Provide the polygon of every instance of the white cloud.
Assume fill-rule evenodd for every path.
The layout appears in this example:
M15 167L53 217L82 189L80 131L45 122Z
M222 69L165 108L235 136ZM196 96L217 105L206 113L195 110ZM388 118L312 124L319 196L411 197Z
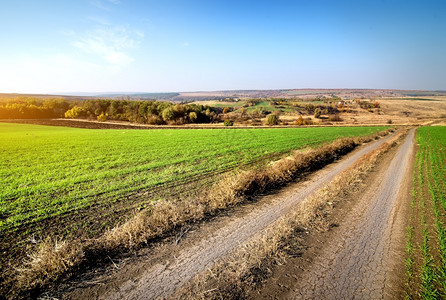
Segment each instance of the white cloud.
M109 27L101 26L81 34L72 31L60 31L61 35L69 37L73 46L72 51L56 52L43 54L18 54L13 57L0 57L0 79L2 92L43 93L50 93L80 91L111 91L115 86L110 87L110 82L115 82L131 84L130 77L121 70L130 66L134 60L131 53L138 48L144 36L143 32L130 29L126 27Z
M143 32L130 30L124 27L114 27L112 28L98 28L94 30L86 32L85 36L79 38L73 42L73 45L87 53L95 55L100 57L110 64L117 66L126 66L135 60L127 52L127 51L138 48L141 40L145 36Z
M135 30L134 32L140 39L144 38L145 35L143 31L139 30Z
M107 81L110 82L116 73L112 69L108 69L98 64L88 62L76 57L65 54L55 54L46 56L26 55L17 57L13 59L9 58L7 62L0 60L2 67L0 71L0 82L2 82L2 91L8 92L31 93L46 93L90 90L99 89L97 90L106 89Z
M51 93L77 91L109 91L115 88L110 82L117 82L131 86L134 79L126 73L122 72L123 68L133 68L130 66L135 60L132 53L139 48L144 36L144 31L132 29L128 26L114 26L109 20L107 14L103 16L96 16L87 18L92 22L92 29L82 32L66 29L59 30L60 35L70 40L71 49L50 51L50 49L44 53L17 54L12 57L0 57L0 78L2 92L43 93ZM109 11L109 6L120 4L118 0L91 1L90 4L102 9Z
M135 60L131 57L122 52L121 52L111 51L113 52L108 53L106 57L106 60L111 63L115 65L127 65L134 61Z

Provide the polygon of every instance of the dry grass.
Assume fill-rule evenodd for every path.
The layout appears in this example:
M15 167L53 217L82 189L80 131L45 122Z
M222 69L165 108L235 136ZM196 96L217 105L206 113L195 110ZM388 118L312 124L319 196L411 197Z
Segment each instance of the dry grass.
M176 293L172 298L187 299L243 299L248 291L265 278L273 266L282 263L286 260L286 254L290 248L298 248L300 243L300 232L305 231L308 227L319 228L328 228L328 224L324 222L325 216L335 202L340 200L365 178L381 155L397 144L406 132L401 132L390 140L382 145L377 149L365 155L354 165L337 176L331 183L303 202L294 212L278 221L267 229L263 234L254 238L251 242L232 254L230 259L220 263L207 272L198 276L182 290Z
M62 274L69 270L83 260L84 254L81 247L74 243L68 243L65 241L52 241L50 238L41 243L39 252L30 255L29 260L25 265L23 269L18 270L19 274L17 280L20 287L25 286L23 287L42 285L55 280ZM28 275L31 270L33 272L32 276Z
M152 239L162 236L183 224L203 219L207 215L213 215L221 210L244 201L250 197L285 184L307 172L320 168L349 152L358 145L388 134L392 130L388 130L368 137L341 139L315 149L302 152L296 152L294 156L285 158L271 164L261 172L247 171L225 175L217 184L212 187L200 197L175 201L159 201L150 207L136 214L133 218L96 239L71 242L58 242L47 240L42 243L38 252L31 255L29 261L11 277L10 282L6 283L10 291L7 297L12 298L19 297L33 293L38 293L40 289L54 282L75 272L83 266L96 264L106 257L130 249L135 249L147 243ZM268 241L278 234L274 234L266 239L269 245L276 245ZM279 227L286 232L293 229L287 229L284 224ZM275 249L271 249L269 253L276 253ZM276 244L280 245L280 238Z

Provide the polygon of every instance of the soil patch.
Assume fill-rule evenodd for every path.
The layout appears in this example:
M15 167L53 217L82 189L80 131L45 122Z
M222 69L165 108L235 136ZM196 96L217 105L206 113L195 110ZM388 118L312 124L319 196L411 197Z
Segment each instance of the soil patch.
M306 181L294 184L276 194L263 197L261 201L254 204L248 204L237 209L227 217L217 218L213 221L203 225L195 231L194 228L183 228L183 235L177 244L178 236L149 250L150 254L140 254L141 256L127 260L115 261L101 276L96 276L94 271L79 280L77 284L69 284L59 289L62 298L77 299L88 297L90 299L118 299L123 297L136 299L164 297L169 295L195 275L209 268L235 248L243 244L254 235L286 213L295 205L353 163L357 159L386 140L382 139L376 143L368 145L349 155L344 159L314 174Z
M414 151L407 163L408 168L400 187L401 191L390 213L390 219L377 223L391 224L383 244L379 243L374 247L368 247L369 241L375 239L374 235L382 233L377 227L364 226L363 235L352 243L350 238L357 227L370 217L373 210L381 207L371 202L379 188L383 186L386 172L399 149L394 148L385 155L363 183L356 187L355 191L336 204L324 221L329 226L323 227L309 228L300 235L299 247L289 254L285 263L272 269L272 273L263 285L249 294L251 299L280 299L289 298L298 299L321 298L351 298L355 296L366 298L392 298L399 299L404 298L405 284L405 254L406 232L411 198L412 174ZM379 270L378 275L371 279L360 277L363 271L360 262L365 260L380 248L384 254L380 261L372 259L371 264L378 263L370 268L374 271ZM364 280L367 288L355 292L349 287L361 285L358 281ZM385 289L373 290L374 285L383 286L377 283L385 281ZM347 242L365 246L357 252L359 247L351 247ZM345 253L347 257L340 266L337 257L343 257ZM331 285L327 290L327 285ZM322 286L326 288L319 289Z

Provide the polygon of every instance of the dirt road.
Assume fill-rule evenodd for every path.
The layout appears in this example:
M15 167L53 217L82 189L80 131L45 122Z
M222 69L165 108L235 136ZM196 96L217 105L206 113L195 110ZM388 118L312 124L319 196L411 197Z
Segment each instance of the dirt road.
M226 222L216 223L219 228L213 229L210 234L195 233L184 237L183 246L170 256L165 257L157 263L146 263L151 260L150 255L138 263L123 267L109 276L98 285L93 285L81 290L77 289L73 292L65 295L64 298L79 299L84 298L95 299L152 299L169 296L197 274L211 268L219 259L223 258L236 248L244 244L283 215L287 213L301 201L328 183L338 174L350 166L362 155L376 148L390 137L386 137L355 151L344 159L318 172L306 181L297 183L270 198L251 206L247 206L244 212L239 213L237 217L232 217ZM127 275L127 280L121 279Z
M405 227L401 225L403 216L400 212L407 203L407 199L401 199L400 188L406 181L411 179L410 167L409 163L413 154L414 136L414 130L411 130L403 145L401 145L384 174L363 196L360 204L347 216L348 220L325 247L321 255L316 258L311 268L305 271L303 277L296 281L298 283L288 295L289 299L394 299L399 297L399 287L395 285L395 268L400 268L399 274L404 275L404 267L401 263L402 259L398 257L397 249L405 237Z

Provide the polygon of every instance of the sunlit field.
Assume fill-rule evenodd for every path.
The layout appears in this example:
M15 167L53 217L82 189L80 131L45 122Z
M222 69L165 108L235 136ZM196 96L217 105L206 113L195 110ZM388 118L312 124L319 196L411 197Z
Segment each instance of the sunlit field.
M271 160L275 160L295 149L310 147L345 136L367 135L384 129L384 127L375 127L236 129L202 129L188 130L184 129L148 130L99 130L2 123L0 127L1 152L0 173L0 229L2 233L26 235L45 229L44 223L57 218L55 231L61 234L71 234L81 228L82 234L91 234L114 225L134 211L143 208L149 203L162 198L177 197L182 194L196 192L215 181L219 174L235 169L260 167Z
M419 146L415 163L412 211L408 233L408 238L407 250L408 254L407 265L408 283L410 294L414 295L418 294L422 299L437 299L444 298L446 294L446 229L445 225L446 201L446 127L442 126L422 127L417 130L417 142Z

